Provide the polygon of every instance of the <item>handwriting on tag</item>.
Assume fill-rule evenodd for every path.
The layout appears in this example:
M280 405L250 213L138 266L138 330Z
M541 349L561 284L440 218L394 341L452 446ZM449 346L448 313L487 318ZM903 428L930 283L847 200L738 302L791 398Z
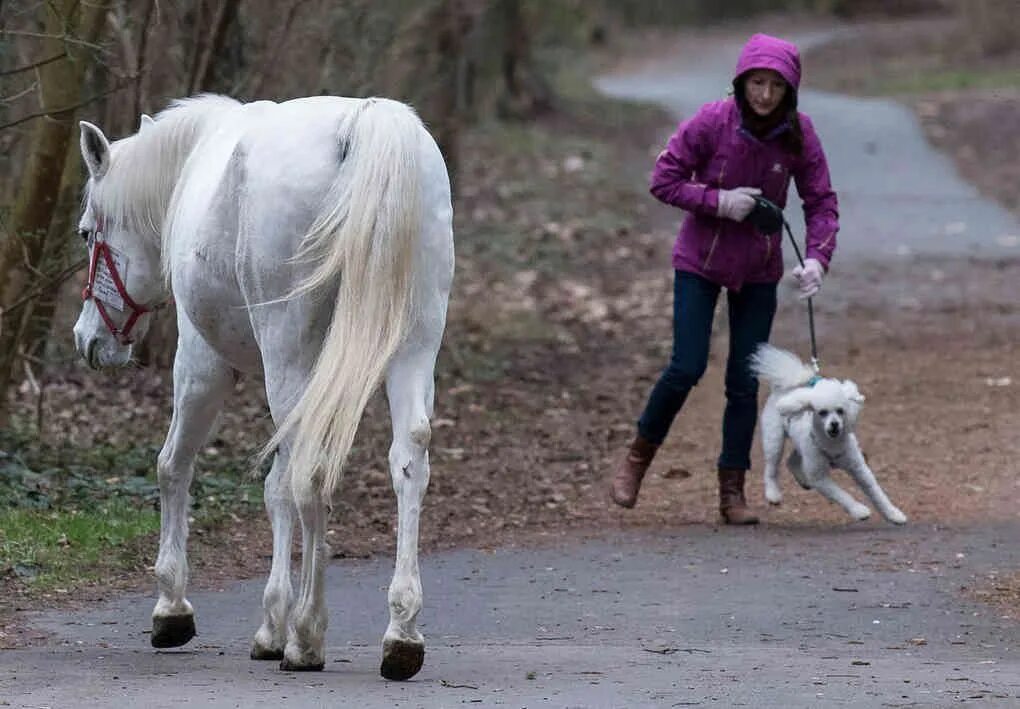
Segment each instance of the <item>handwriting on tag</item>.
M124 312L124 301L107 266L105 257L100 257L97 264L96 273L93 289L94 296L109 306L119 311ZM128 264L129 260L125 255L112 248L107 243L106 248L109 252L115 265L116 270L122 282L126 281Z

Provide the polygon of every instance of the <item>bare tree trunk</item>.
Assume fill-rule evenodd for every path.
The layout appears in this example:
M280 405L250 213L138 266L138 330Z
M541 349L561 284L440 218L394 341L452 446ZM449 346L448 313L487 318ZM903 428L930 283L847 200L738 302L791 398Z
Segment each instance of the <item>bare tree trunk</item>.
M502 71L504 92L498 104L499 112L504 118L529 119L552 109L552 92L548 84L535 67L531 55L531 40L522 6L521 0L496 0L497 21L502 25Z
M461 94L464 58L465 38L470 29L471 19L464 6L463 0L443 0L437 10L434 38L437 61L437 86L433 96L433 132L447 163L452 183L456 184L457 169L459 162L459 137L463 127L464 102Z
M252 98L257 98L261 95L267 77L278 62L283 48L296 18L301 7L309 2L309 0L292 0L280 29L275 32L270 32L259 67L249 74L238 88L238 93L245 93ZM247 88L243 87L247 84Z
M1017 4L1015 0L970 0L965 3L960 3L959 8L963 14L965 22L969 30L968 35L983 56L994 56L1006 53L1020 46L1020 31L1016 19Z
M41 105L46 115L35 120L29 156L15 203L8 233L0 245L0 307L9 306L30 289L38 274L60 189L62 177L74 127L75 106L81 101L81 86L89 56L69 44L65 47L64 37L72 34L92 44L98 36L107 7L96 4L83 4L78 0L53 0L42 7L47 37L42 43L44 56L53 56L66 50L70 56L38 67ZM0 426L7 421L7 393L32 314L32 302L17 311L0 315Z
M143 111L147 100L146 92L145 69L147 62L147 54L151 23L156 5L156 0L148 0L140 25L136 58L135 71L136 82L132 105L133 106L132 115L133 119L137 119Z
M61 271L84 253L79 239L73 235L78 214L78 205L83 183L79 152L73 141L67 151L60 188L45 247L40 260L45 265L41 270L50 273ZM52 320L62 296L67 296L60 283L56 283L52 288L41 293L32 303L31 318L21 347L37 359L43 359L52 327ZM75 286L80 291L80 283ZM76 247L79 253L74 253Z
M209 35L201 43L197 52L189 84L189 95L211 88L214 63L212 59L222 52L228 29L236 17L240 0L221 0L216 12Z
M471 28L473 17L464 0L433 0L418 6L397 31L387 56L387 65L377 78L378 83L373 89L388 95L400 96L413 104L431 130L446 160L452 179L455 179L458 156L458 141L463 122L463 99L461 95L465 44L465 38Z

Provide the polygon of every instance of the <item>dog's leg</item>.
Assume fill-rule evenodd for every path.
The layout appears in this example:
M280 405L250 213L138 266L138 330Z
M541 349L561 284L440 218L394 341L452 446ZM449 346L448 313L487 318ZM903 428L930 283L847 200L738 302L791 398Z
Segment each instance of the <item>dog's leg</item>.
M767 404L762 414L761 427L761 432L764 457L764 470L763 475L765 496L768 502L774 505L779 505L782 500L782 493L778 483L779 464L782 458L786 435L781 418L775 408Z
M905 524L907 520L906 515L892 503L878 483L872 471L867 464L860 449L855 436L851 435L847 439L846 469L884 517L890 522L898 525Z
M788 457L787 462L787 468L798 483L803 489L808 490L812 487L804 473L802 460L800 452L795 448Z
M848 493L840 487L826 472L814 480L812 487L824 496L842 507L856 520L861 521L870 517L871 512L868 507L858 502Z

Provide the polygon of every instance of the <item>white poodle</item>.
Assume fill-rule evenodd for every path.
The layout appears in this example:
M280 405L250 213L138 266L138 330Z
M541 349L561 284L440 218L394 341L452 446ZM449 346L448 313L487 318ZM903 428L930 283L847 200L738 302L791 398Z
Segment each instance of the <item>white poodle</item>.
M848 472L887 520L895 524L904 524L908 519L887 497L864 459L853 431L864 398L853 381L818 377L811 368L789 352L764 344L757 349L750 362L752 371L770 383L771 391L761 416L761 432L765 458L764 481L766 499L773 504L780 504L782 497L777 478L786 436L792 440L795 448L788 457L787 466L799 484L806 489L814 489L841 506L856 520L866 520L872 512L835 483L830 476L831 468L839 468Z

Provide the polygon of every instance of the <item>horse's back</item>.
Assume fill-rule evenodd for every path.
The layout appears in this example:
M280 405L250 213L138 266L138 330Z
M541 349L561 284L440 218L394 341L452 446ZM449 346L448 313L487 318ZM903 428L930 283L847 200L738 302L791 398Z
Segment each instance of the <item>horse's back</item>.
M364 99L318 96L277 103L264 101L239 106L199 150L192 168L193 184L182 187L181 226L174 238L175 258L188 275L176 274L173 280L202 293L201 308L213 303L227 304L235 317L213 307L204 313L192 313L195 320L251 318L250 324L235 323L231 328L257 329L269 302L286 298L316 265L296 257L308 232L327 204L346 154L341 132L344 121L366 104ZM416 117L401 124L419 132L421 151L418 162L423 209L421 231L416 250L425 289L437 295L421 294L426 302L438 297L444 304L453 270L452 211L448 176L442 154L420 120ZM384 119L386 111L414 113L409 106L376 98L375 114L366 114L364 120ZM331 294L325 292L312 307L311 322L328 318L322 303L331 301Z

